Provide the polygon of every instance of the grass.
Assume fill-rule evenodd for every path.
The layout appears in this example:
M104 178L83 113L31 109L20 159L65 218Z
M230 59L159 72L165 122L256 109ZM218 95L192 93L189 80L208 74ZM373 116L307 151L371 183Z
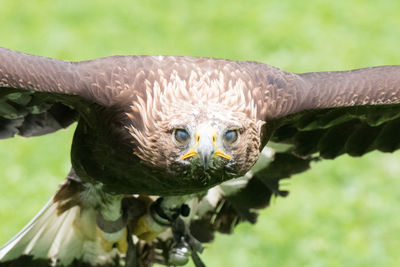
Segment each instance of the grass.
M69 60L81 60L117 54L162 54L219 57L240 60L257 60L295 72L347 69L385 64L400 64L400 30L398 18L400 2L395 0L369 1L333 1L311 0L306 2L293 0L251 1L174 1L157 0L145 1L63 1L59 0L15 1L0 0L0 46L35 54ZM270 208L262 211L257 225L241 224L232 236L218 235L215 242L207 246L202 259L210 266L399 266L400 198L397 191L400 186L400 154L381 154L375 152L359 159L345 157L316 164L312 169L285 182L285 187L291 191L289 198L276 198ZM28 222L51 196L68 171L70 165L68 153L74 127L68 130L37 138L4 140L0 142L0 244L4 243Z

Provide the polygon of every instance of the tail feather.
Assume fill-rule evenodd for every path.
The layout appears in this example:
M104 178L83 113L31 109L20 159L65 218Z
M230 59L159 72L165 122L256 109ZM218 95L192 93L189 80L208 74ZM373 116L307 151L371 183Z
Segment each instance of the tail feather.
M40 237L42 233L46 228L46 220L54 211L56 207L51 199L46 204L36 216L16 235L4 245L0 249L0 261L12 259L22 254L28 254L24 252L27 250L31 250L34 245L34 241L37 241Z
M23 255L31 255L35 259L53 259L53 265L69 266L73 261L80 260L84 261L91 254L91 258L86 261L95 264L102 264L112 261L116 254L112 252L105 252L100 245L98 233L96 226L96 211L92 208L83 208L75 206L59 214L57 209L58 203L51 199L32 221L26 226L14 237L8 242L0 248L0 262L4 262L17 259Z

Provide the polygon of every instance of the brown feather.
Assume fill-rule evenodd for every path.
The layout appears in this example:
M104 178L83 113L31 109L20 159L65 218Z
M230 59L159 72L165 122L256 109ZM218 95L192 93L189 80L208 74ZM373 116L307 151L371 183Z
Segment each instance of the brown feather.
M204 58L152 56L117 56L81 62L69 62L29 55L0 48L0 137L8 138L18 134L25 136L45 134L69 126L74 120L79 120L71 152L72 163L77 175L73 172L54 197L59 215L77 205L82 205L80 199L85 186L101 186L100 193L159 195L163 196L197 194L234 177L245 175L247 184L231 195L227 195L191 224L193 234L203 241L211 241L215 231L231 233L234 226L242 220L256 222L256 209L267 206L272 195L287 195L286 191L279 190L279 180L309 169L310 162L322 158L333 158L345 153L358 156L375 149L389 152L400 148L399 130L400 126L400 66L384 66L348 71L295 74L258 62L238 62L220 59ZM200 124L218 125L218 131L224 131L231 126L240 129L239 141L234 145L225 147L232 159L219 161L211 168L200 167L180 158L189 149L177 146L172 137L173 131L180 127L195 130ZM286 151L276 152L274 162L252 173L251 168L269 139L280 144L288 144ZM157 261L155 246L144 244L138 251L143 262L149 263Z

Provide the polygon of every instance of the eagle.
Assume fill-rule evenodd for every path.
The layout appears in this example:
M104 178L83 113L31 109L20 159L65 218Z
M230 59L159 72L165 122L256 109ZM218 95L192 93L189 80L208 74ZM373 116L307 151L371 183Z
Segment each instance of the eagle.
M16 135L27 137L49 134L77 122L71 149L71 169L55 194L33 220L14 237L0 248L0 266L150 266L156 263L171 266L183 266L191 259L197 267L206 266L200 256L204 243L211 242L216 232L231 233L237 224L244 221L256 223L257 210L267 207L272 196L286 196L288 192L279 188L279 181L310 168L311 162L335 158L343 154L361 156L373 150L392 152L400 148L400 66L381 66L345 71L319 72L296 74L259 62L171 56L114 56L79 62L72 62L30 55L0 47L0 138L10 138Z

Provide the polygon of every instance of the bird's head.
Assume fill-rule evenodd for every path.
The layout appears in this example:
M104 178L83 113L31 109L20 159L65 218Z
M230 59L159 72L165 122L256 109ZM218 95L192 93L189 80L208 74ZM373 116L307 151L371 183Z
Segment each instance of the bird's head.
M190 120L183 124L171 125L163 139L158 145L170 153L166 155L167 157L168 169L191 179L197 179L201 178L222 181L233 177L242 175L248 171L258 157L260 141L259 140L260 136L258 126L246 118L245 114L236 114L232 117L226 113L224 114L216 111L208 110L189 116Z
M150 90L154 95L145 100L138 100L132 107L129 115L133 123L129 129L134 139L134 154L138 156L144 164L160 171L160 175L174 176L176 180L197 183L206 188L232 178L243 175L248 171L258 158L261 142L261 127L263 122L256 119L254 107L246 101L245 97L236 94L223 96L210 93L212 90L202 91L201 88L191 92L181 92L186 89L186 85L170 91L166 88L162 93L157 90Z

